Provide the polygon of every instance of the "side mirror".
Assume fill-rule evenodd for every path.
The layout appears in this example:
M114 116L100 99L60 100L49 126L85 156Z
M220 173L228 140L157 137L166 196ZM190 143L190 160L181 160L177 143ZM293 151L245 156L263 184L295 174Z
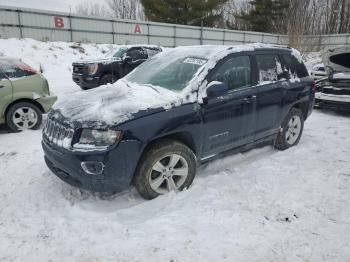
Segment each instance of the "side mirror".
M132 62L132 58L130 56L126 56L125 58L124 56L124 62L127 63L131 63Z
M228 91L229 90L226 84L225 84L221 82L214 81L208 84L210 85L207 86L206 95L207 93L207 98L213 98L225 95Z

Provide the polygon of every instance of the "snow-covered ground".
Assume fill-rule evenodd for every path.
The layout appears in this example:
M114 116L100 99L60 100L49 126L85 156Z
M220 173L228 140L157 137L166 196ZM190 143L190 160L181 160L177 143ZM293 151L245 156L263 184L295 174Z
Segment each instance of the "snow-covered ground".
M277 151L269 146L230 156L201 167L192 187L188 190L163 196L151 201L144 201L133 189L114 196L98 196L78 190L62 182L50 173L43 160L40 131L28 131L16 134L10 133L0 126L0 261L174 261L277 261L350 261L350 117L329 112L315 111L305 125L304 134L298 146L283 152ZM0 40L0 53L13 56L24 57L24 61L34 66L41 63L52 90L62 98L80 90L72 81L70 64L74 60L100 56L111 47L104 45L83 45L85 54L69 47L68 43L43 43L32 40L12 40ZM311 55L309 64L318 63L319 55Z

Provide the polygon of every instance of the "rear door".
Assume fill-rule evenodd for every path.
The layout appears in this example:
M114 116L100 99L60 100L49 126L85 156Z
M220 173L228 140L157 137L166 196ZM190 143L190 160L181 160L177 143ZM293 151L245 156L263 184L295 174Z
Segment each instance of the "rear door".
M7 105L10 104L13 98L13 88L11 83L7 78L3 71L1 69L1 62L0 64L0 114L0 119L4 117L4 113Z
M255 106L256 108L255 94L256 90L252 78L251 57L248 52L247 54L234 55L229 57L222 62L214 69L212 74L208 78L208 82L217 81L225 83L228 87L229 91L225 96L209 99L206 103L202 105L202 112L204 133L203 140L203 150L202 154L204 158L209 157L218 153L252 142L254 138L255 118Z
M285 91L286 83L285 75L283 71L279 55L272 52L261 51L256 53L255 57L258 73L257 100L257 116L255 141L278 132L282 111L284 101L283 100Z

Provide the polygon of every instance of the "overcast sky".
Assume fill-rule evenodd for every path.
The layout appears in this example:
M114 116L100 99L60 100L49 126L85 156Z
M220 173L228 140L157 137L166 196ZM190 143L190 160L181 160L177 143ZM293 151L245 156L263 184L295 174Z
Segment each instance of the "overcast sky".
M72 11L76 5L82 2L85 2L85 0L0 0L0 5L12 6L29 8L40 9L50 10L54 11L69 12L71 7ZM101 2L105 2L102 0L89 0L90 2L94 2L98 3Z

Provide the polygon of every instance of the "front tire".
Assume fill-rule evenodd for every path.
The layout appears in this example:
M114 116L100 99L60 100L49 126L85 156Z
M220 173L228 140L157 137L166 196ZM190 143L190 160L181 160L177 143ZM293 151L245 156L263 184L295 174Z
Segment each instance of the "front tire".
M35 105L31 103L27 102L20 102L11 106L8 111L6 115L6 121L8 126L12 131L17 132L24 130L31 129L36 130L41 126L42 122L42 113L39 108Z
M292 108L288 114L285 118L281 126L281 129L279 133L275 142L275 148L281 150L285 150L289 148L298 144L302 135L303 130L304 126L304 117L302 111L296 108Z
M189 187L193 182L196 172L196 158L192 150L183 144L172 140L164 140L164 141L157 143L146 152L141 159L137 168L134 179L134 184L137 190L143 198L150 200L155 198L170 191L175 191L182 190Z
M117 81L117 77L116 76L111 74L106 74L108 75L105 75L102 77L100 81L100 85L112 84Z

